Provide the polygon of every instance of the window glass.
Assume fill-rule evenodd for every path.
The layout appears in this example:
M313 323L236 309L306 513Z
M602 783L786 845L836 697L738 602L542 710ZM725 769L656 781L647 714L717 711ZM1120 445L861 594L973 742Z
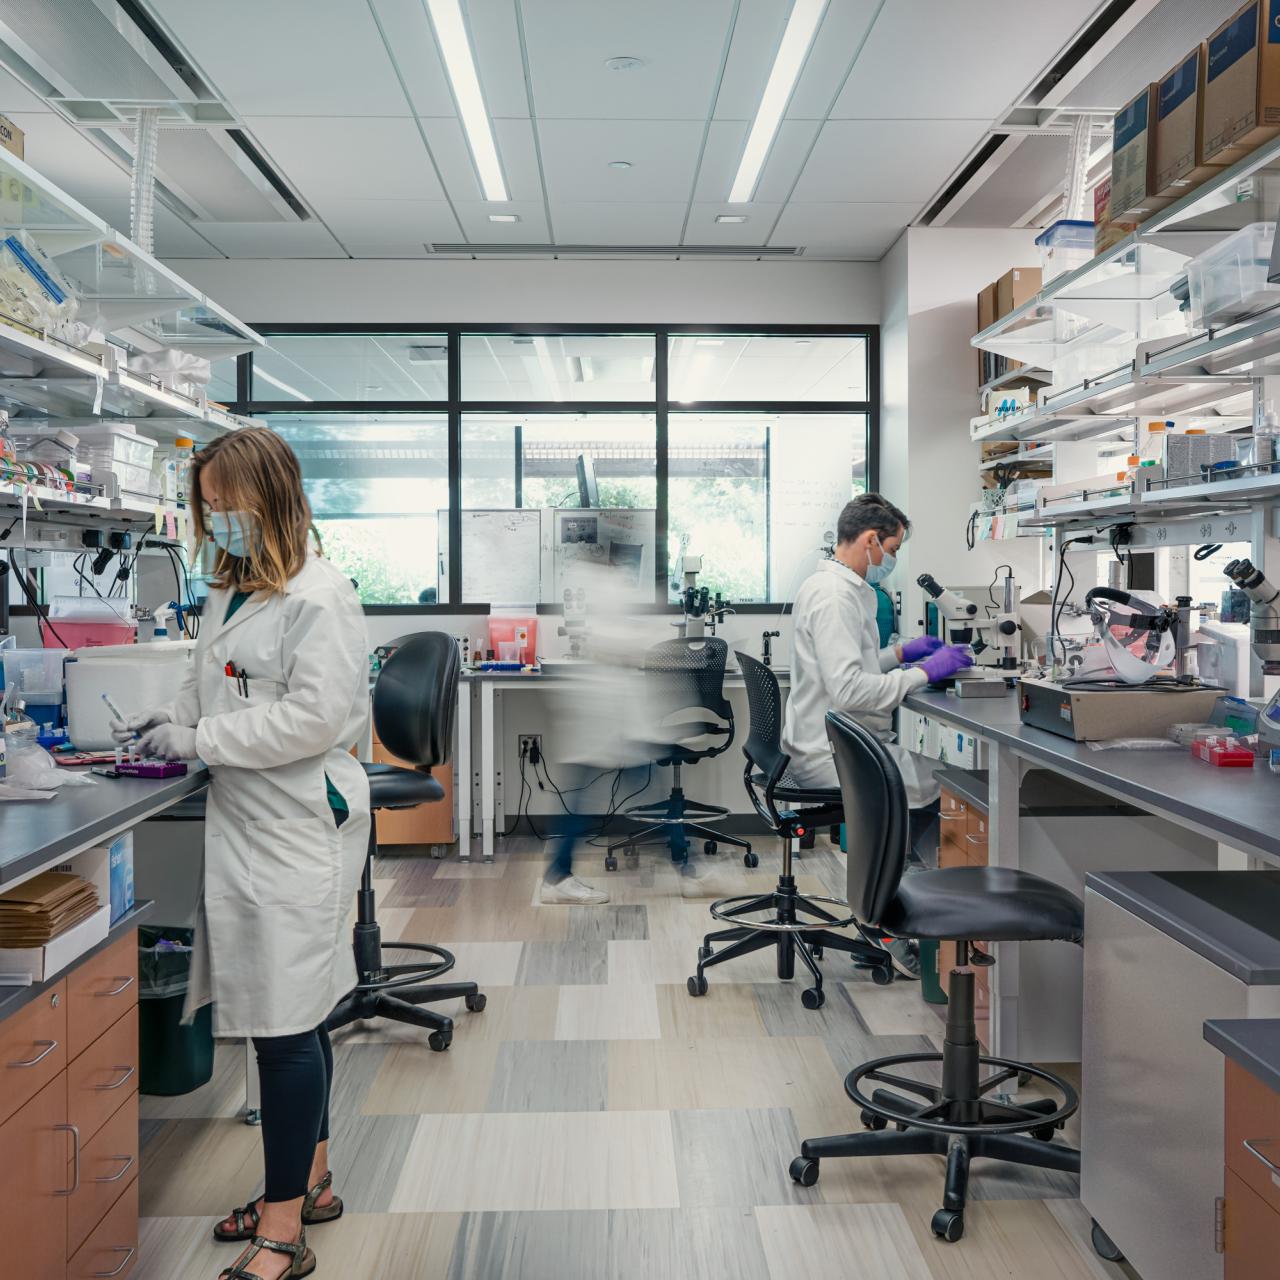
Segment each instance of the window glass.
M297 334L268 334L268 348L254 353L252 397L255 401L278 402L444 401L447 397L447 337L442 334L405 333Z
M209 399L225 405L235 402L238 398L238 385L237 380L238 360L234 358L214 359L211 364L211 377L206 389Z
M868 343L862 336L673 335L669 341L668 385L672 402L691 403L702 401L866 401L868 389Z
M436 512L448 508L447 421L444 415L272 415L269 424L293 447L301 463L305 485L326 555L355 581L363 604L412 605L447 601L447 574L441 576L441 531Z
M655 398L654 369L655 339L653 335L599 335L463 334L461 340L461 370L462 398L479 402L524 401L528 402L651 401Z
M789 602L832 538L840 508L866 486L867 418L862 414L785 415L672 413L669 422L669 564L672 578L670 599L677 600L681 587L680 564L685 554L703 557L699 583L737 603Z
M617 572L610 580L621 584L627 598L651 604L654 598L656 505L656 421L653 414L465 414L462 421L463 600L510 604L561 601L565 588L581 577L583 565L602 564Z

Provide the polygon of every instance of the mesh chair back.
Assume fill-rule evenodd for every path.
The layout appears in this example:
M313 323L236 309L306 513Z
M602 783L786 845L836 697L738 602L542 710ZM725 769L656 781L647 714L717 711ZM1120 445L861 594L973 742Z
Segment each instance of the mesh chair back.
M863 923L875 926L897 894L905 865L909 830L909 806L900 771L882 742L847 715L830 711L825 718L843 800L847 840L847 900Z
M389 752L425 772L448 761L451 754L456 713L460 660L456 639L444 633L427 632L401 638L394 652L381 669L373 692L373 720L379 739Z
M778 680L773 670L748 654L738 651L735 655L744 678L750 712L750 731L744 749L746 756L769 785L782 779L790 758L782 751L781 740L783 724L782 700Z
M728 649L727 642L715 637L697 638L677 638L659 643L645 652L644 671L658 678L661 687L657 690L659 715L664 722L688 712L706 711L729 727L730 732L726 739L708 754L719 754L731 744L734 719L731 705L722 693ZM670 726L679 729L679 721Z

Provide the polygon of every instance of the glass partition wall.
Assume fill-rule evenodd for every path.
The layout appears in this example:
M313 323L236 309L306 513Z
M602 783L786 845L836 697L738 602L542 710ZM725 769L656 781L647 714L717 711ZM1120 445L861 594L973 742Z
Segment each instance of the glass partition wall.
M702 557L701 583L744 609L770 610L786 603L830 543L839 509L850 496L875 486L878 419L878 331L874 328L617 327L599 330L494 326L428 328L259 324L269 349L240 358L234 408L267 420L297 451L326 553L356 581L366 607L374 611L560 602L567 573L584 559L623 567L637 603L673 608L685 554Z

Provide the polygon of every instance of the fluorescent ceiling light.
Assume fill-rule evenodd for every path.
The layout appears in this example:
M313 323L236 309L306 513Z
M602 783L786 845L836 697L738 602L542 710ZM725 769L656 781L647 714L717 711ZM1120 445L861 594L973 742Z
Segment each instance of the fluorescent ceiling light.
M515 214L488 214L488 220L495 223L499 223L510 224L519 222L519 216Z
M275 387L298 400L306 402L312 402L313 398L305 394L259 367L255 367L254 372L255 377Z
M759 106L728 198L730 203L746 203L751 200L763 166L826 6L827 0L795 0Z
M748 215L723 215L716 215L715 222L719 224L740 224L748 222Z
M486 201L505 201L509 199L481 89L459 0L426 0Z

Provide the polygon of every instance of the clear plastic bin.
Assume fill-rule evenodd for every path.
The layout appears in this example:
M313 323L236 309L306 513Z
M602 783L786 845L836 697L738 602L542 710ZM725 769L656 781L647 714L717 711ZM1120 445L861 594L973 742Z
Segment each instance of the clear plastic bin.
M9 648L2 652L4 681L5 688L16 686L15 698L22 698L29 704L60 704L63 700L63 667L66 655L64 650Z
M1250 224L1187 263L1191 318L1194 327L1207 328L1256 314L1280 303L1280 286L1267 283L1271 254L1277 223L1272 221Z
M87 458L92 462L121 463L151 470L157 441L138 434L133 427L126 424L112 424L100 423L76 428L75 434L79 437L81 456Z
M1095 256L1095 223L1088 221L1063 219L1054 223L1035 240L1040 250L1044 284L1056 277L1086 264Z

